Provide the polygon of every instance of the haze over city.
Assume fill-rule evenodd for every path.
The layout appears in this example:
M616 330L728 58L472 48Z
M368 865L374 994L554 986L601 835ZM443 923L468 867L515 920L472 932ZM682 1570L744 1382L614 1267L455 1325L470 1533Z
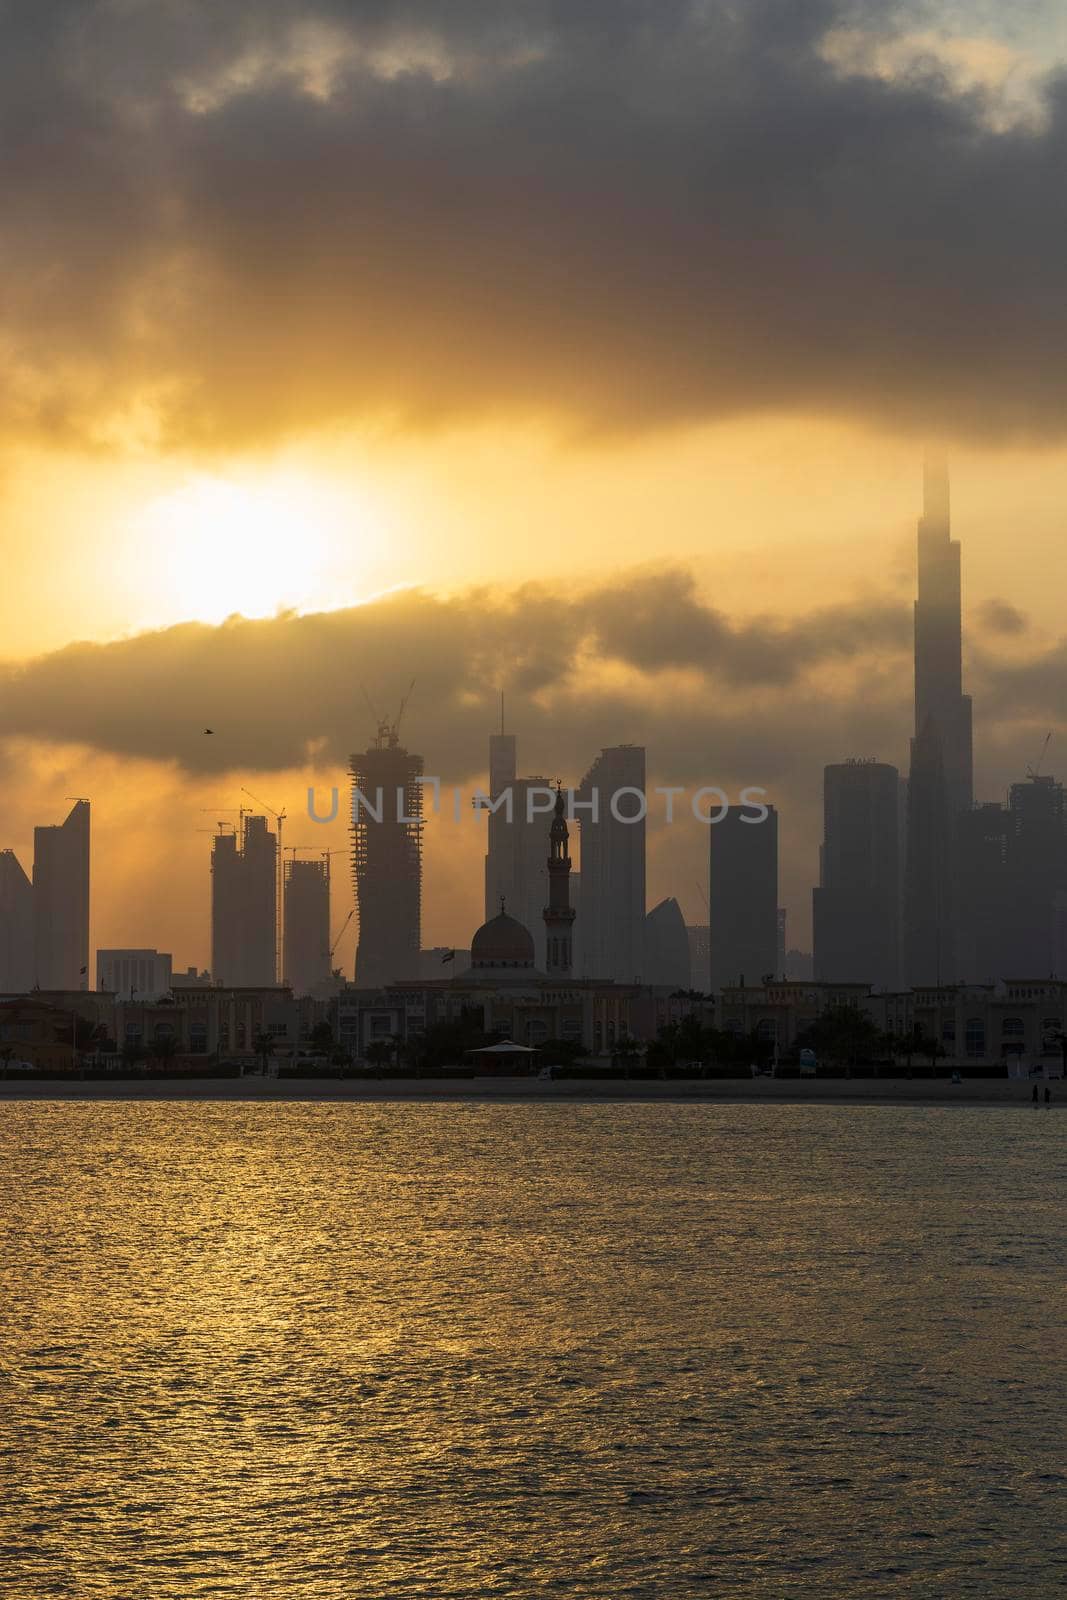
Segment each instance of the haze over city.
M206 966L210 811L240 805L243 784L292 814L310 784L336 783L373 730L361 689L393 707L414 675L405 737L447 782L480 782L501 689L529 768L576 781L601 745L644 743L651 782L765 786L781 814L782 890L792 941L809 947L824 764L859 754L907 767L914 548L924 446L936 440L952 461L954 534L964 542L965 679L976 706L976 788L1001 796L1054 731L1049 766L1061 740L1065 650L1054 575L1064 523L1063 217L1041 201L1065 154L1059 8L828 4L549 6L458 7L323 5L51 6L6 16L4 222L13 260L4 307L2 689L5 844L27 853L33 825L65 816L68 796L91 795L94 820L94 945L153 943ZM424 919L427 943L462 944L480 920L482 834L438 823L427 830ZM698 922L702 830L649 827L649 904L670 892Z

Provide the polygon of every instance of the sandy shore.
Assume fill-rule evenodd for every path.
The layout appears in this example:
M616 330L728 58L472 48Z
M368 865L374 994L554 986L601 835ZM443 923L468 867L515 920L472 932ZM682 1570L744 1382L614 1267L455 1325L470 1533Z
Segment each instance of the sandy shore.
M1002 1079L966 1081L956 1086L945 1080L757 1080L606 1082L574 1080L550 1082L521 1077L480 1078L469 1080L290 1080L253 1077L241 1079L158 1079L114 1082L0 1081L0 1101L22 1100L316 1102L472 1101L489 1102L527 1101L755 1103L910 1106L1031 1106L1032 1084ZM1067 1104L1067 1088L1060 1082L1051 1084L1054 1109ZM1037 1087L1043 1105L1044 1083Z

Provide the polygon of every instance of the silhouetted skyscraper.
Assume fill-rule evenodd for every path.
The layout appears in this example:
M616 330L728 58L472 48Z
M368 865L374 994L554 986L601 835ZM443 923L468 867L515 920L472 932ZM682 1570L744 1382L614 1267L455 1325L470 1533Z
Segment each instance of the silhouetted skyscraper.
M659 903L646 914L644 940L645 966L642 979L648 984L666 986L676 989L687 989L691 986L690 930L686 928L681 908L675 898L669 897Z
M497 734L490 736L490 800L495 801L510 792L511 804L489 812L484 894L486 922L499 914L502 899L509 913L529 931L535 946L535 966L544 970L547 960L545 927L542 914L548 895L545 837L552 810L551 786L545 777L518 778L515 735Z
M353 876L359 926L354 979L360 987L377 987L417 976L421 939L422 838L423 818L422 758L399 745L397 726L381 722L375 742L364 752L351 757L353 808Z
M641 747L625 745L603 749L583 779L575 799L584 808L577 812L580 829L581 863L581 925L579 943L582 977L631 982L644 976L644 924L646 904L645 859L646 826L643 813L645 789L645 750ZM587 807L596 798L596 814Z
M813 890L814 974L819 981L868 982L877 987L895 988L899 981L900 890L898 821L900 779L896 767L873 761L853 761L828 765L824 771L824 840L820 852L820 885Z
M298 860L295 855L285 864L283 893L284 951L284 980L297 996L305 995L330 977L330 876L328 855L320 860Z
M905 920L906 979L910 984L948 981L956 977L957 864L955 846L957 819L973 802L972 708L970 698L962 693L961 545L951 538L948 471L943 459L929 454L924 467L924 510L918 526L918 595L914 609L915 651L915 724L908 791Z
M233 832L218 833L212 843L212 974L215 981L228 986L267 986L277 982L276 935L277 837L269 830L265 816L243 816L240 840Z
M1015 920L1009 871L1009 851L1012 819L1008 808L999 802L978 804L957 819L956 851L958 866L958 928L957 962L960 975L972 983L994 983L1015 967L1012 951Z
M88 989L90 896L90 806L88 800L78 800L62 825L37 827L34 831L33 892L34 911L34 982L43 989Z
M724 818L710 827L710 933L712 986L717 989L738 982L742 975L747 983L758 983L766 976L775 974L778 946L778 814L772 806L762 821L754 820L751 806L730 807Z
M1010 787L1008 865L1009 869L1012 935L1010 965L1006 962L1001 976L1036 977L1061 976L1058 921L1067 889L1067 804L1063 785L1050 776L1035 775Z
M32 987L34 979L34 944L33 891L31 883L13 851L5 848L0 853L0 992L24 993Z

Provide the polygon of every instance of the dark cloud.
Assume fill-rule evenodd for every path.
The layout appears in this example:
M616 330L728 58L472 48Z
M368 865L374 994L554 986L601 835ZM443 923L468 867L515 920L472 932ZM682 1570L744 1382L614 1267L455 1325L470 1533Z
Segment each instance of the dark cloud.
M1001 599L993 598L984 603L978 614L979 622L982 628L988 632L1005 636L1019 635L1026 630L1026 617L1014 605Z
M364 694L388 713L415 677L404 733L442 777L458 779L480 771L502 689L515 719L544 758L575 772L601 744L632 741L656 747L662 768L705 779L711 762L731 762L731 770L785 775L810 756L805 747L815 728L826 739L836 702L838 735L864 746L899 733L897 685L885 678L885 656L904 662L910 627L904 606L868 601L820 610L798 619L730 621L700 597L689 574L639 571L581 594L536 584L505 591L478 590L448 598L409 590L351 610L257 621L236 618L219 627L190 623L108 644L79 643L3 672L0 736L82 742L113 754L175 763L191 773L293 768L314 751L318 765L338 770L373 731ZM842 661L854 680L865 662L863 700L852 688L828 686Z
M957 90L932 64L891 81L831 66L822 47L834 27L902 27L918 8L840 0L502 0L453 4L170 0L114 5L67 0L42 6L0 5L0 134L5 152L0 201L6 268L1 321L8 427L113 438L156 417L165 436L207 446L263 440L330 419L369 415L425 424L466 415L541 413L579 429L642 427L774 408L854 415L940 432L1057 436L1067 418L1067 305L1061 292L1067 223L1058 199L1067 144L1067 89L1049 84L1040 125L998 125L983 94Z

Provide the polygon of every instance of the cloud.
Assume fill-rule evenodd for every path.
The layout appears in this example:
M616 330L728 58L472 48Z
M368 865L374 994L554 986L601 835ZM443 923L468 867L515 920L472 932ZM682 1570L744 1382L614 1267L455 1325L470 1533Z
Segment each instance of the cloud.
M204 0L62 0L44 7L0 7L6 47L0 70L0 136L8 153L0 190L6 277L0 332L6 375L0 418L9 431L112 445L235 447L354 417L426 426L472 416L537 415L574 431L649 428L771 409L864 417L894 427L985 436L1059 437L1067 420L1067 312L1060 280L1067 224L1057 198L1067 145L1067 91L1058 79L1036 89L1041 115L1021 122L996 116L996 88L936 70L888 73L878 51L830 59L842 29L892 42L930 8L839 0L597 0L501 0L497 5L365 0L237 0L223 9Z
M441 776L458 779L480 771L501 690L529 740L557 765L576 772L604 742L655 743L666 766L706 778L710 762L734 761L734 771L783 773L805 756L805 741L826 724L828 703L840 705L842 730L860 710L865 727L886 734L897 719L897 686L886 677L886 659L903 661L911 636L906 607L872 597L821 609L797 619L729 619L702 598L688 572L639 570L579 593L543 583L445 596L405 590L347 610L209 625L189 623L107 644L79 643L2 672L0 737L84 743L106 753L165 762L191 773L291 769L310 759L336 771L373 731L365 695L389 713L415 678L404 732Z
M984 603L978 614L981 626L986 630L995 634L1006 636L1017 636L1026 630L1026 617L1014 605L999 598L992 598Z

